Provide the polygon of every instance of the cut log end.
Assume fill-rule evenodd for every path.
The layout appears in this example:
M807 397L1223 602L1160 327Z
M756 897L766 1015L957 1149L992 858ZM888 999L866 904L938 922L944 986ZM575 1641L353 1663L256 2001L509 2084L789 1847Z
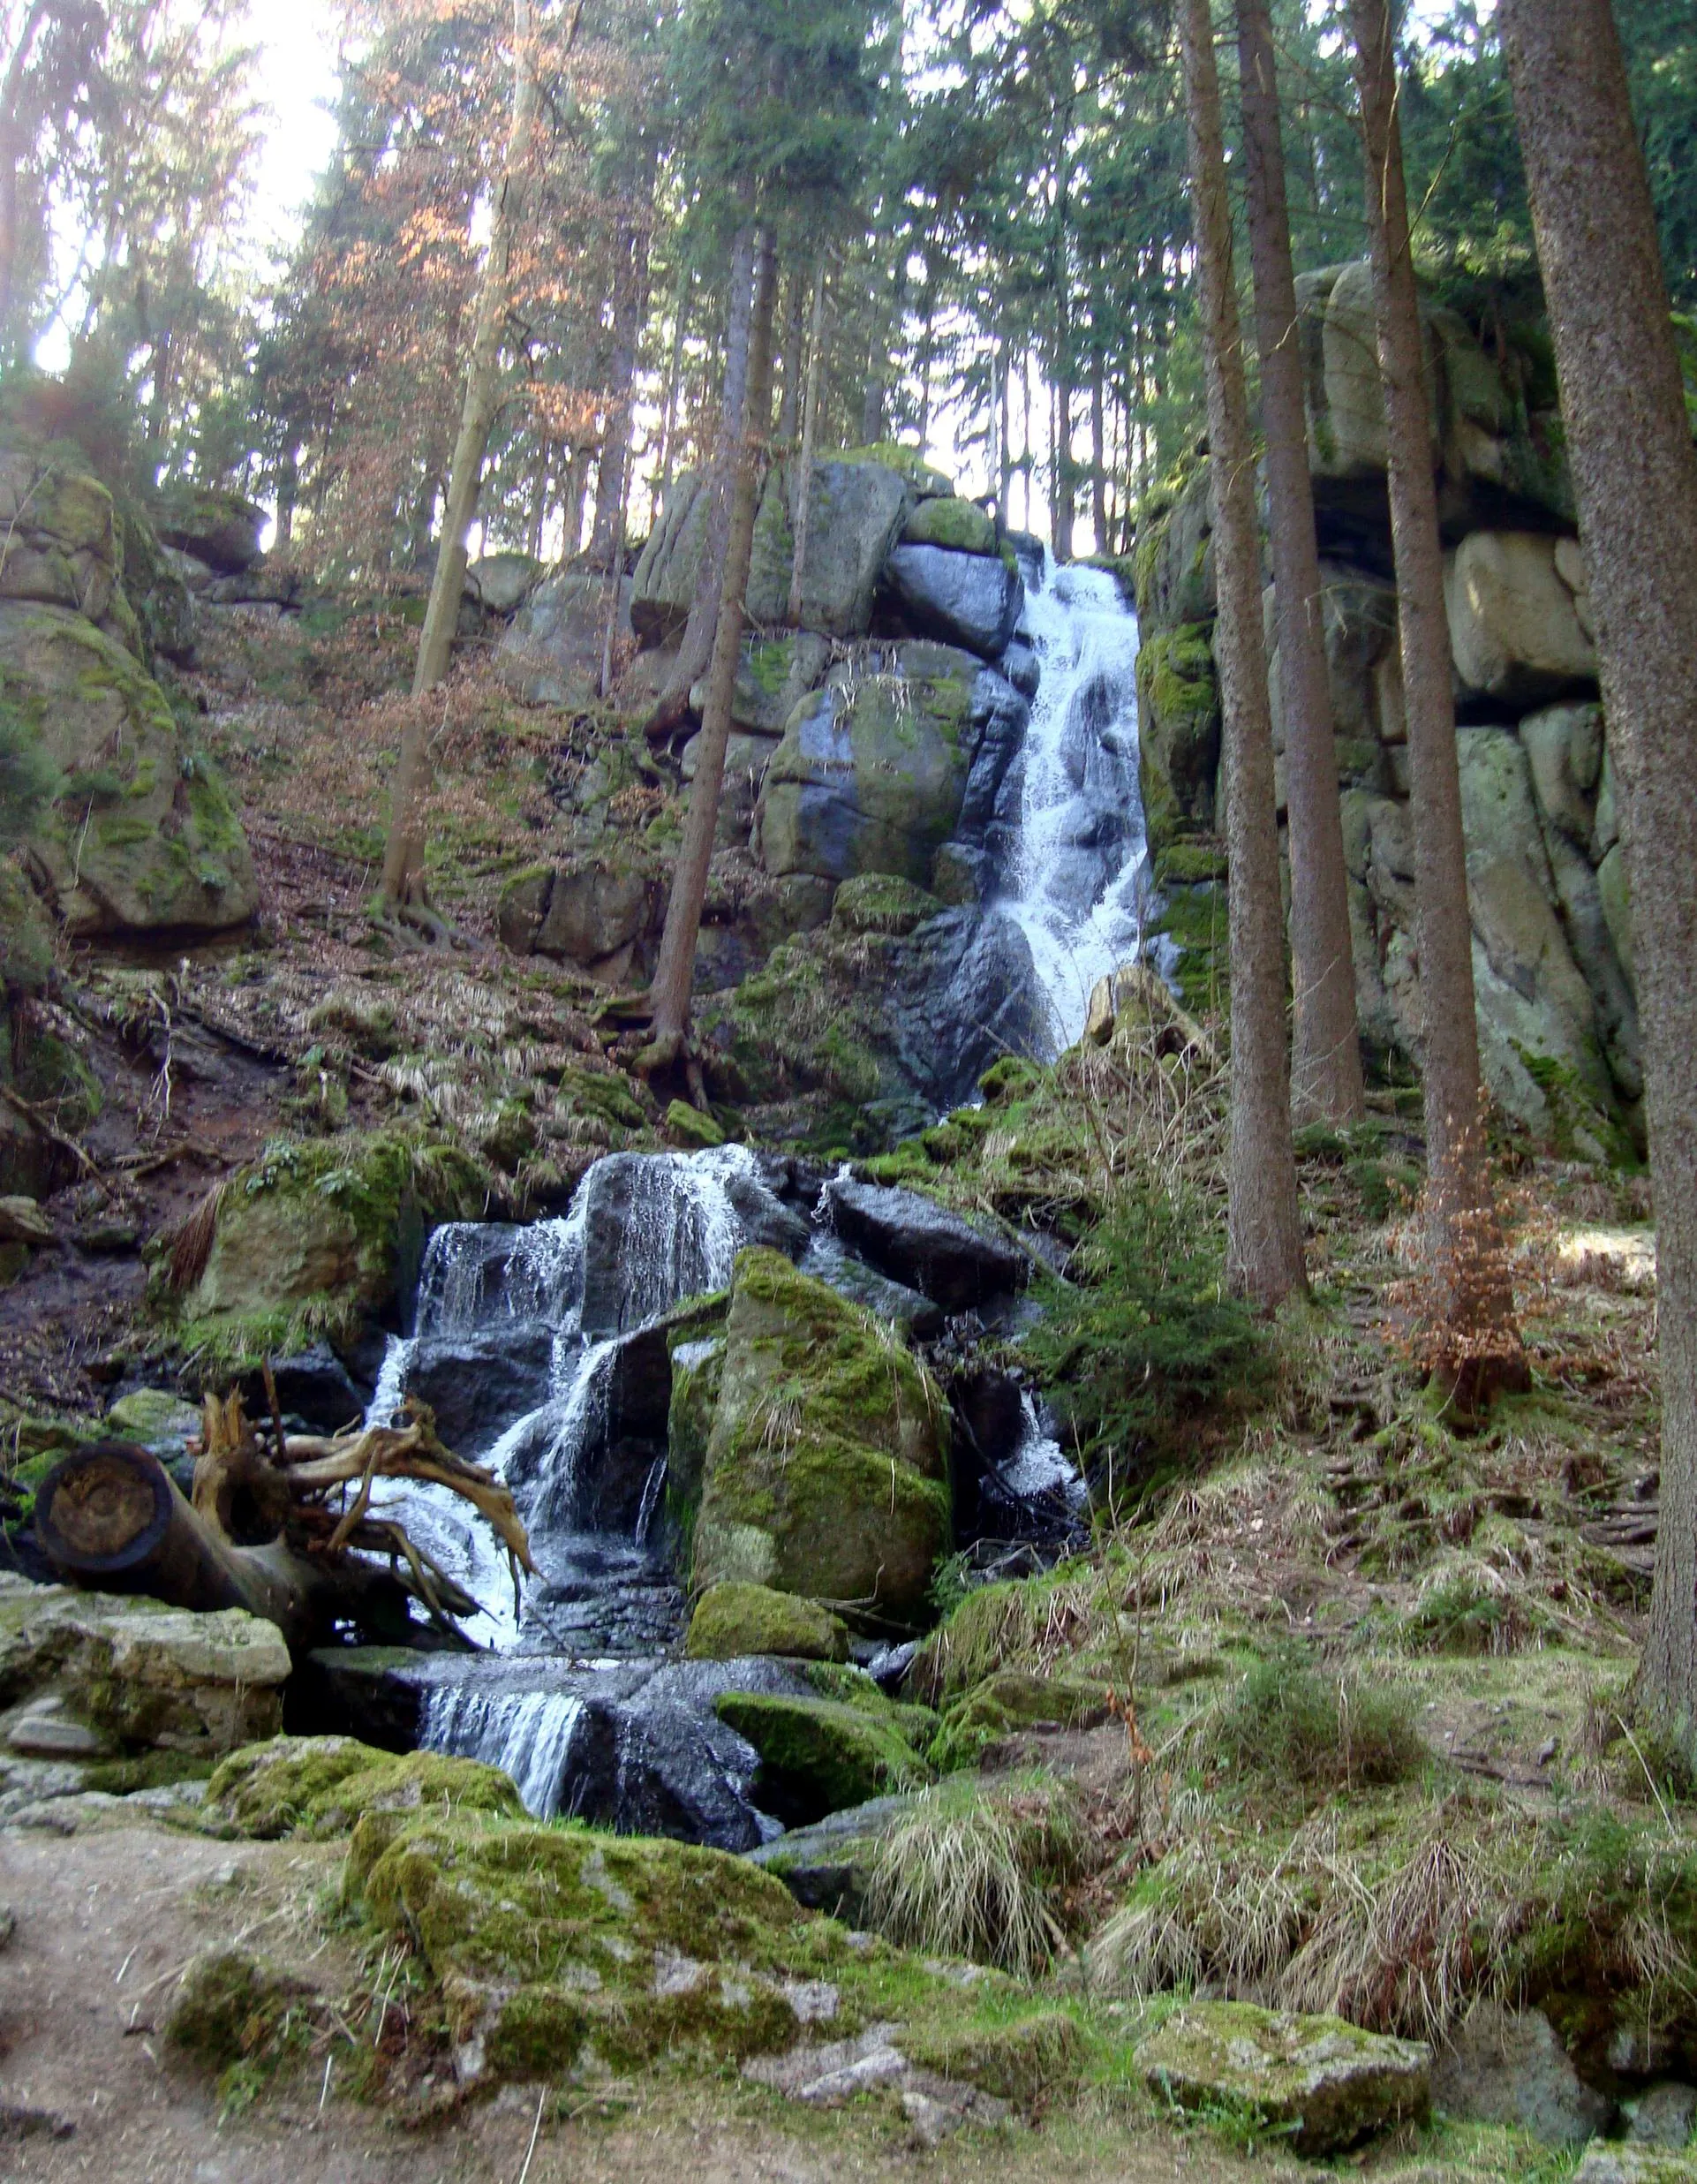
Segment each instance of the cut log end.
M43 1551L56 1567L82 1576L117 1576L151 1561L171 1527L173 1491L165 1472L147 1452L130 1444L99 1443L65 1460L51 1471L36 1495L36 1530Z

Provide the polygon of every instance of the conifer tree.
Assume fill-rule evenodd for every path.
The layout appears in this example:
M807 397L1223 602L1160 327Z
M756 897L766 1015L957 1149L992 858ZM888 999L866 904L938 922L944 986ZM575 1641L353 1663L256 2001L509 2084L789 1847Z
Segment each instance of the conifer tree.
M1224 715L1223 788L1228 842L1232 1054L1227 1273L1238 1290L1269 1306L1306 1285L1290 1116L1283 942L1270 709L1262 616L1253 453L1235 287L1218 78L1209 0L1180 0L1180 38L1189 127L1191 189L1206 380L1218 611L1215 639Z
M1422 1061L1427 1159L1427 1237L1423 1339L1431 1369L1465 1414L1501 1387L1523 1384L1526 1372L1483 1140L1480 1069L1451 654L1421 326L1397 110L1398 87L1387 0L1349 0L1367 182L1366 202L1388 447L1388 473L1411 777L1422 1024Z
M1595 608L1609 748L1624 786L1639 1009L1644 1031L1646 1093L1657 1228L1657 1316L1662 1397L1661 1505L1649 1630L1638 1681L1638 1700L1659 1733L1697 1762L1697 463L1670 318L1655 215L1618 34L1609 0L1503 0L1501 16L1551 327L1589 591Z

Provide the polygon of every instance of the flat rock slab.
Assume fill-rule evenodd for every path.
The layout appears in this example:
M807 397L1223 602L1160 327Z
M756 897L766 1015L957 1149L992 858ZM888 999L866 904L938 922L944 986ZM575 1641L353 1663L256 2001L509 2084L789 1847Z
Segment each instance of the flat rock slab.
M1573 2184L1697 2184L1697 2159L1687 2154L1641 2144L1595 2142L1588 2148L1573 2176Z
M874 2023L856 2037L834 2042L802 2044L783 2055L754 2058L743 2065L744 2076L801 2104L821 2109L838 2108L860 2095L885 2088L895 2093L919 2142L933 2145L966 2122L992 2126L1005 2122L1010 2112L1009 2105L971 2086L916 2067L896 2044L900 2026Z
M835 1228L841 1239L891 1279L932 1299L946 1312L959 1312L1022 1288L1030 1269L1024 1256L1004 1238L981 1231L961 1216L913 1190L846 1181L830 1186Z
M1430 2098L1431 2051L1424 2044L1369 2033L1338 2018L1275 2012L1239 2002L1197 2002L1180 2008L1136 2049L1136 2066L1149 2086L1188 2110L1228 2105L1254 2112L1302 2155L1320 2155L1342 2149L1428 2112Z

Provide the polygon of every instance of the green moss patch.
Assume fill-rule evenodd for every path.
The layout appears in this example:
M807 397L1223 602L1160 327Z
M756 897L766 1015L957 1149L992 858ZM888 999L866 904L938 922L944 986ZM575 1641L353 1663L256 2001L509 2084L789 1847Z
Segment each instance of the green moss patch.
M380 1815L398 1821L424 1810L519 1818L524 1810L510 1779L498 1770L451 1756L421 1751L398 1757L379 1752L351 1738L282 1738L239 1750L221 1765L209 1780L206 1813L241 1834L265 1840L297 1834L321 1840L349 1833L366 1815Z
M757 1802L790 1825L804 1825L878 1795L916 1787L927 1779L927 1769L894 1725L862 1709L831 1699L803 1699L733 1692L723 1694L715 1704L719 1717L757 1748L762 1761L754 1792Z
M770 1655L831 1662L847 1661L849 1633L841 1619L817 1603L755 1584L723 1583L711 1588L696 1605L684 1648L689 1658L721 1660L755 1655Z

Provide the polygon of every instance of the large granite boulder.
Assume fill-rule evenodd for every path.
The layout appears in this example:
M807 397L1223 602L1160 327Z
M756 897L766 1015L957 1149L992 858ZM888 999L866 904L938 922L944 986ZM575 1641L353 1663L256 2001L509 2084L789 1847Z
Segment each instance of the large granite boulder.
M1023 583L1016 566L1011 567L998 556L931 544L903 544L890 552L885 571L886 582L906 622L919 634L958 646L992 661L1000 657L1012 638L1023 601Z
M94 476L76 448L63 442L0 447L0 536L5 542L0 559L0 599L29 601L66 608L98 623L109 615L118 590L123 561L122 533L110 493Z
M1370 265L1364 260L1303 275L1297 288L1300 330L1304 347L1311 473L1318 479L1348 479L1383 475L1387 465L1387 427L1378 360L1376 329ZM1434 440L1441 439L1442 423L1430 328L1426 326L1426 375Z
M184 1304L187 1318L249 1322L279 1349L304 1348L307 1328L347 1331L386 1313L394 1317L417 1275L426 1235L440 1220L480 1218L487 1210L486 1178L468 1155L453 1146L396 1131L268 1146L261 1161L231 1177L217 1198L212 1240L203 1269Z
M1520 706L1595 687L1599 668L1595 646L1580 621L1575 588L1564 579L1557 560L1558 540L1529 532L1477 531L1465 539L1446 566L1445 599L1456 675L1465 689Z
M233 575L246 570L260 558L260 537L268 520L265 510L236 492L184 485L165 488L155 503L155 524L162 541L194 557L220 575Z
M814 465L800 607L802 628L841 639L862 636L870 629L878 580L916 495L909 480L871 451L868 459L834 456ZM662 644L683 628L700 583L712 497L702 477L690 472L675 482L635 571L631 616L636 633L646 646ZM756 525L747 598L748 618L758 627L787 622L794 556L792 466L778 465L768 474Z
M1573 957L1557 910L1558 896L1543 842L1526 750L1519 737L1505 729L1478 728L1459 730L1458 743L1480 1027L1482 1069L1498 1103L1533 1129L1548 1131L1553 1122L1547 1077L1551 1065L1601 1111L1612 1111L1615 1094L1602 1055L1592 996ZM1533 1058L1547 1066L1537 1075L1528 1064Z
M258 888L245 837L217 775L205 758L187 749L166 698L129 651L82 615L62 607L0 601L0 701L25 723L58 775L57 792L25 843L31 868L58 915L73 935L217 931L246 922L258 907Z
M824 689L798 706L767 768L755 824L761 863L773 874L807 873L834 880L879 871L927 884L936 853L957 826L972 758L973 696L980 663L969 654L940 645L909 643L871 650L833 669Z
M999 555L1000 545L994 519L975 502L951 495L922 500L911 510L901 533L903 544L929 545L961 552L989 556Z
M569 567L525 590L494 651L497 672L530 703L561 705L584 701L597 686L604 647L609 580L602 572ZM632 579L620 578L616 636L628 637L631 631ZM502 583L497 595L509 597L514 586ZM524 556L498 556L502 563L529 560Z
M484 555L469 565L466 573L466 591L487 612L502 616L515 615L534 591L544 572L543 564L529 553L509 549Z
M656 926L664 899L660 880L644 867L618 859L588 858L567 868L539 866L517 875L504 888L497 910L498 932L504 945L517 954L539 954L576 964L602 984L617 985L625 978L640 947Z
M1030 1272L1025 1256L1000 1236L984 1229L916 1191L841 1179L828 1186L833 1223L838 1234L886 1275L930 1297L946 1311L960 1313L1022 1288Z
M923 1619L931 1569L950 1542L947 1403L923 1366L876 1320L771 1251L753 1250L738 1257L718 1399L708 1445L693 1549L696 1587L735 1581L871 1610L885 1623Z

